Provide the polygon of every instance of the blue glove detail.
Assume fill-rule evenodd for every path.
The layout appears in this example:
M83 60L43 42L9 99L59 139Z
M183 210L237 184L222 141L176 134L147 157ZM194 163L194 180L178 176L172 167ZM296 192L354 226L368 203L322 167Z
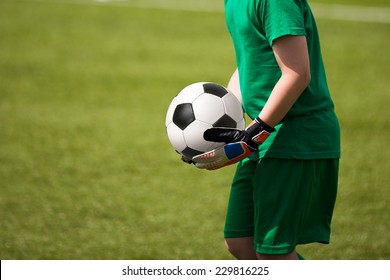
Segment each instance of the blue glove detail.
M225 145L224 148L225 153L228 159L230 160L240 156L245 153L245 151L241 143L239 142L235 142L237 143L230 143Z

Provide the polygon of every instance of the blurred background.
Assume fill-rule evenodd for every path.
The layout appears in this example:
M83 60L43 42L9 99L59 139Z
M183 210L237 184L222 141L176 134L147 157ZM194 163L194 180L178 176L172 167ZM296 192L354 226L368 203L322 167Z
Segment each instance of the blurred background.
M0 259L232 259L223 244L223 228L230 183L234 167L212 172L207 172L182 163L168 142L164 125L166 111L172 98L184 87L192 82L207 81L226 84L235 67L233 47L225 25L222 0L116 0L0 0ZM333 222L331 245L301 245L298 250L308 259L390 259L390 150L388 146L390 139L390 79L390 4L388 0L309 0L317 17L328 80L342 128L342 152L339 191Z

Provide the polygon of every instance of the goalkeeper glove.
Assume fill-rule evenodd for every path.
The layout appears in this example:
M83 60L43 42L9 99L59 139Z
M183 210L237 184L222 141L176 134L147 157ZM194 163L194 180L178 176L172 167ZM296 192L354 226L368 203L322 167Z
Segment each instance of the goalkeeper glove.
M249 156L258 149L259 145L262 144L275 129L264 122L258 117L244 130L240 130L231 128L210 128L204 132L204 139L208 141L219 142L225 142L226 144L219 148L203 153L192 158L193 163L199 168L213 170L221 168L235 163Z

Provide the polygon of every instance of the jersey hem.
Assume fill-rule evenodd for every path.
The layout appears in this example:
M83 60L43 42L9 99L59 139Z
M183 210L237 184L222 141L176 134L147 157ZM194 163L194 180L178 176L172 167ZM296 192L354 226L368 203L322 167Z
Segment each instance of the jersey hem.
M336 159L341 157L341 153L337 151L333 152L329 152L323 153L325 152L297 153L286 153L270 152L268 151L263 153L259 153L259 158L272 158L293 159L300 159L304 160L317 159Z

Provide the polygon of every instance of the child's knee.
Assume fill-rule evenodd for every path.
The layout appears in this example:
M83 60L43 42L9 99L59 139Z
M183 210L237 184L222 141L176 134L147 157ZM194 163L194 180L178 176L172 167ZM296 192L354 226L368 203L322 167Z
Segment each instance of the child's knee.
M228 250L232 255L238 259L247 260L256 259L257 257L253 247L253 238L251 237L246 237L244 238L226 238L225 240L225 244Z

